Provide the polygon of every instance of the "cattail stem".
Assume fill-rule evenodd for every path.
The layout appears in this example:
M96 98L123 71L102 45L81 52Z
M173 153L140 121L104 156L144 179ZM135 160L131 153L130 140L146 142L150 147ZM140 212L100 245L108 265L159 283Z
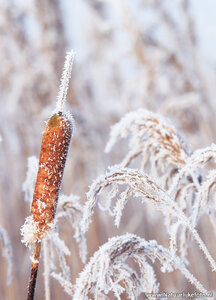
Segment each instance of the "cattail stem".
M36 242L34 247L33 258L31 273L28 287L28 291L27 300L33 300L34 298L35 287L36 285L37 275L39 263L40 253L41 248L41 244L40 242Z
M69 113L65 113L64 108L72 68L74 53L73 51L67 53L63 70L59 92L56 105L56 112L52 114L47 123L43 136L41 147L39 165L31 209L31 215L26 219L25 224L21 227L21 232L23 236L23 241L26 245L29 244L35 243L32 264L31 274L29 283L27 300L33 300L36 283L39 262L41 245L42 238L53 228L59 193L66 160L72 135L73 126L72 122L72 118ZM48 269L46 269L47 274L46 283L46 287L49 287ZM47 289L46 299L49 299L50 295L49 291Z
M43 251L44 267L44 271L45 287L45 300L50 300L50 292L49 275L49 257L47 241L48 240L44 239L43 244Z

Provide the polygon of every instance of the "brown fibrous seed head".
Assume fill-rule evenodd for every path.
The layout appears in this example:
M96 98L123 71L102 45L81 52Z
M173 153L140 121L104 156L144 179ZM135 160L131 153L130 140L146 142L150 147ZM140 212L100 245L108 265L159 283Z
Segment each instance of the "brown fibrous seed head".
M30 243L41 240L48 232L52 227L54 223L55 212L56 210L59 192L60 188L67 155L72 135L72 122L64 113L55 113L50 118L47 123L43 136L41 148L38 173L35 188L30 216L23 227L24 243ZM24 228L26 224L26 229Z

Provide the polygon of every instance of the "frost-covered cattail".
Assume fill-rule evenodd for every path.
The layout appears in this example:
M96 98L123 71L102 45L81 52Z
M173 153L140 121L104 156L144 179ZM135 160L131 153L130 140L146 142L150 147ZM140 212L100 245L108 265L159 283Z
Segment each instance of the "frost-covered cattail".
M24 242L29 243L39 241L43 238L53 225L57 202L65 164L67 155L72 133L72 124L70 118L61 112L58 112L51 116L47 123L44 133L41 147L39 167L33 199L30 218L28 217L23 228Z
M27 245L35 243L34 252L32 258L32 268L28 292L28 299L33 299L39 261L40 256L41 240L50 230L53 226L60 188L68 151L72 135L73 122L70 114L64 112L64 105L66 98L68 87L73 61L74 54L71 50L66 56L63 73L62 75L59 93L57 98L56 111L52 114L47 123L43 136L41 147L38 172L33 198L30 216L26 218L25 224L22 226L21 231L23 238L23 242Z
M56 111L48 120L43 136L40 155L39 166L31 210L31 215L26 220L21 230L23 237L23 242L29 244L40 241L49 231L53 227L58 198L67 155L72 135L72 118L69 113L65 113L63 108L67 92L73 59L73 52L69 52L66 58L56 107Z

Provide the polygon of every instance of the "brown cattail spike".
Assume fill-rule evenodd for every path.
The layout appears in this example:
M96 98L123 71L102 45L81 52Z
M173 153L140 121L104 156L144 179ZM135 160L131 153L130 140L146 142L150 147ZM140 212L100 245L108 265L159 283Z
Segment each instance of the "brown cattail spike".
M61 112L59 112L51 116L47 123L43 136L40 155L39 166L31 210L31 216L27 219L23 229L24 236L24 240L27 244L41 240L53 226L59 191L61 184L65 163L72 134L72 123L69 117Z
M41 148L39 168L38 175L33 200L31 212L34 221L38 223L39 231L36 237L38 241L49 231L51 226L52 226L56 209L59 191L62 179L64 168L72 133L72 123L66 116L61 113L57 114L54 114L48 121L43 137Z
M39 263L41 243L42 238L50 231L54 224L54 220L62 178L68 151L72 135L72 131L73 127L72 122L72 118L69 113L64 114L64 106L67 94L68 86L72 68L74 54L72 50L66 55L64 67L62 75L59 93L57 98L56 111L49 119L44 132L41 146L39 166L31 210L31 215L27 217L24 224L21 229L21 233L23 237L22 241L27 245L35 242L34 253L32 259L32 267L28 290L27 300L33 300Z
M44 133L41 148L39 166L30 216L26 218L25 223L21 228L21 233L23 237L22 241L27 245L31 243L38 242L45 236L52 227L54 223L54 219L58 198L59 191L61 184L64 168L72 133L72 116L68 113L64 113L64 105L66 100L67 92L73 63L74 51L69 51L66 56L62 75L61 82L56 104L56 113L53 114L48 121Z

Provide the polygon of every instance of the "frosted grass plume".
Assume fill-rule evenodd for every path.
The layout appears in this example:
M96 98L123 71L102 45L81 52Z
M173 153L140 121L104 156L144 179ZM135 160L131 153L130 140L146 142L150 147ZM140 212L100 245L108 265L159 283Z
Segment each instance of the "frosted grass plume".
M117 299L121 300L121 294L126 291L130 299L135 300L141 293L150 292L157 292L159 287L153 268L146 260L148 257L153 263L157 259L161 264L161 272L171 272L178 269L188 280L192 284L201 292L206 293L206 289L202 285L186 268L182 260L167 249L160 245L159 246L155 240L147 241L133 234L124 234L126 235L110 238L108 242L101 246L97 252L93 256L80 274L74 287L73 300L87 300L89 294L94 295L94 299L98 299L97 295L101 293L107 294L112 291L113 291ZM127 266L126 259L130 257L138 263L141 274L138 278L137 273L131 268Z
M169 164L180 167L186 164L188 156L191 154L191 150L172 124L167 120L158 114L152 112L145 109L140 109L128 113L117 123L111 127L110 138L105 148L106 153L110 152L114 145L115 145L119 138L124 138L129 137L129 147L130 151L121 163L124 167L128 166L134 158L141 154L146 157L148 152L151 160L155 162L158 160L166 159Z
M98 202L98 197L100 194L106 187L114 185L114 192L112 195L113 199L118 191L116 187L119 185L127 185L127 197L120 197L116 202L116 206L112 212L110 208L110 199L107 199L108 203L105 207L116 219L115 223L118 226L121 219L123 209L130 193L131 196L137 197L141 197L142 201L151 203L155 208L163 213L166 218L171 218L169 225L170 224L176 222L171 219L177 217L178 226L180 225L187 228L210 264L213 271L216 271L216 263L196 230L190 220L184 213L175 201L157 184L149 176L142 172L134 169L124 168L120 166L115 166L110 168L106 174L99 177L93 182L87 195L88 200L85 205L82 223L82 227L84 232L88 231L88 227L96 205ZM175 249L176 241L176 236L172 235L172 242L171 240L172 249ZM177 233L177 228L173 231ZM101 208L102 205L98 206Z

